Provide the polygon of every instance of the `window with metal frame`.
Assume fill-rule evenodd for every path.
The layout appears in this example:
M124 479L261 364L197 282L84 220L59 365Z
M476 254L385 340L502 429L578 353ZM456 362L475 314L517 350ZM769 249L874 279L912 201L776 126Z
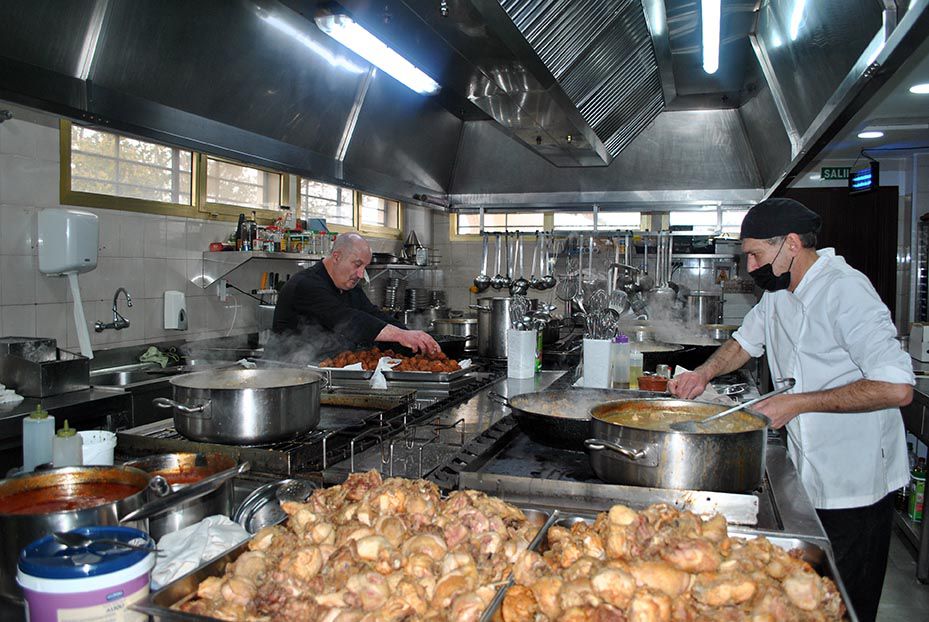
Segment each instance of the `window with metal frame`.
M686 210L670 211L669 216L669 224L673 227L692 227L693 233L706 234L713 234L718 233L719 227L719 213L717 209L710 210Z
M484 230L488 232L498 232L511 231L532 232L545 229L545 212L493 212L484 214ZM477 235L481 233L480 213L458 213L457 218L457 235Z
M86 127L70 126L70 191L190 206L192 202L192 152L151 142Z
M279 210L281 202L282 174L263 170L258 168L206 157L206 203L211 204L227 205L257 210Z
M721 229L720 233L732 235L736 237L740 236L741 224L748 211L747 209L734 209L732 210L723 210L721 213Z
M360 193L359 225L362 230L373 227L377 229L400 230L400 211L399 202L372 195Z
M641 230L641 212L608 212L600 211L597 215L597 228L603 230ZM553 212L553 227L555 231L578 230L592 230L594 221L592 210L581 212Z
M333 185L307 179L300 179L300 189L299 212L303 218L325 218L328 226L333 224L350 227L355 225L353 197L353 191Z

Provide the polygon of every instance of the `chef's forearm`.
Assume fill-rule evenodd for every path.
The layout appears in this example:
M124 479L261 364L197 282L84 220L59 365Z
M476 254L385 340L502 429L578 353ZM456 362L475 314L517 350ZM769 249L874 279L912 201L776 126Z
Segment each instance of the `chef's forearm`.
M377 335L374 340L378 342L396 342L400 339L403 329L388 323L383 328Z
M751 357L741 346L735 339L729 339L719 348L713 354L707 361L698 367L695 371L699 373L708 381L720 375L734 371L742 367Z
M808 412L866 412L885 408L905 406L912 400L912 389L911 385L867 380L860 380L841 387L820 391L791 394L792 409L799 413Z

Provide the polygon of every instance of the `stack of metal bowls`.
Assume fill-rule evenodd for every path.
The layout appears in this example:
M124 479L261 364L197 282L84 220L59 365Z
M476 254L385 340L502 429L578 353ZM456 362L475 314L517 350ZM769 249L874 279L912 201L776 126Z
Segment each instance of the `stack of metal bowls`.
M382 307L387 309L396 310L400 310L399 302L400 300L399 295L401 287L401 279L394 277L388 277L386 280Z
M417 310L427 308L429 305L429 297L428 290L421 288L407 288L404 297L404 310Z

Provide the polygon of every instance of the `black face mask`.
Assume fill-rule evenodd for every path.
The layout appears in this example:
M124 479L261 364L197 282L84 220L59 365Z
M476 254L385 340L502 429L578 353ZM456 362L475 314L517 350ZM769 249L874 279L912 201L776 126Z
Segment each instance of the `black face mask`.
M786 289L790 286L791 277L790 270L794 259L792 259L786 272L777 276L773 272L773 261L776 260L784 245L785 239L782 243L777 253L772 261L748 273L757 285L764 290L772 292Z

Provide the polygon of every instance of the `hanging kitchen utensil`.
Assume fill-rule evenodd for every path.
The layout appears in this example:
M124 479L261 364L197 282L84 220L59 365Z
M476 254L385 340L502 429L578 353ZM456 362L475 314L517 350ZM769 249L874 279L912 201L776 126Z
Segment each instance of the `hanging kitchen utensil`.
M694 433L700 433L704 428L707 423L717 420L769 398L787 391L791 389L795 386L796 382L794 378L777 379L776 383L786 383L786 385L780 388L762 395L756 398L706 418L690 420L672 423L670 429L677 432Z
M511 295L518 296L524 296L528 291L530 283L524 276L524 247L520 232L516 232L515 252L518 268L518 276L513 282L510 289Z
M498 290L504 287L505 279L501 272L501 244L500 235L498 232L495 236L496 251L495 268L496 275L491 280L491 285L493 288Z
M474 280L474 285L478 292L479 293L485 291L491 284L491 279L487 273L488 245L488 235L486 232L482 232L482 251L481 272Z
M552 238L543 232L542 238L543 242L543 247L541 253L543 265L540 270L540 274L544 274L542 281L543 285L542 289L549 289L554 288L556 284L556 280L552 272L552 267L550 257L550 245L552 242Z
M537 231L531 267L531 274L529 282L532 289L540 290L544 289L544 282L542 277L543 273L540 262L541 252L540 254L541 243L541 239L539 232Z
M510 242L510 235L508 231L504 233L504 242L505 246L504 250L505 256L505 262L506 262L504 274L504 279L502 283L502 288L509 288L512 284L512 275L513 263Z

